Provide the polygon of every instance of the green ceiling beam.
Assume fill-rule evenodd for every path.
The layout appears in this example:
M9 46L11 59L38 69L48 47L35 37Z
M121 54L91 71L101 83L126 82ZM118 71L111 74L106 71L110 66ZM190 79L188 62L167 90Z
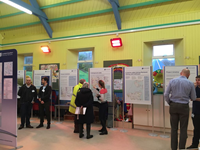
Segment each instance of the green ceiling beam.
M70 4L83 1L84 0L70 0L72 1L67 1L53 4L45 6L40 7L40 9L44 9L51 8L64 5ZM0 16L0 19L3 18L14 16L22 14L25 14L25 12L21 11L19 12L18 12L10 14Z
M47 20L47 22L52 22L65 20L78 18L90 16L95 15L106 13L113 12L112 8L110 9L108 9L97 11L86 13L80 14L69 16L68 16L57 18ZM120 10L124 10L134 8L145 6L161 3L165 2L174 1L172 0L157 0L153 1L146 2L135 4L123 6L118 9ZM6 30L15 28L28 26L32 25L41 24L38 20L37 22L28 23L19 25L11 26L0 28L0 30Z

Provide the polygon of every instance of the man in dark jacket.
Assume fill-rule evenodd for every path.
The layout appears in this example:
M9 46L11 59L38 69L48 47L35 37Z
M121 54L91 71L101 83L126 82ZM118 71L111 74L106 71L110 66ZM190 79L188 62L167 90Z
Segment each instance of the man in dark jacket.
M31 84L31 78L27 78L26 80L26 84L25 84L19 89L18 94L20 97L20 102L21 106L19 107L21 107L20 111L21 115L21 124L19 128L18 129L20 130L24 128L25 121L26 119L26 128L33 128L30 124L30 120L32 105L37 98L37 91L35 86Z
M44 119L44 110L45 108L45 112L47 120L47 129L50 129L50 122L51 124L50 115L50 104L51 100L50 100L52 89L48 84L49 79L47 77L43 77L45 78L42 78L42 85L39 91L39 96L38 94L39 99L39 103L40 119L40 124L35 128L40 128L45 126L43 125Z

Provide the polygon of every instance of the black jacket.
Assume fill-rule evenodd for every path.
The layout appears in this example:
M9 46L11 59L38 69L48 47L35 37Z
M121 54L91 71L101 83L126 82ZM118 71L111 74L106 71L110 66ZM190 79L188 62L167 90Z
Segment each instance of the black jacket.
M26 84L25 84L19 89L18 94L20 97L20 101L21 103L26 102L30 102L31 104L32 101L36 101L37 99L37 91L35 86L33 85L32 85L28 88L27 89Z
M42 99L41 100L45 102L46 104L46 102L50 102L52 89L51 86L47 85L43 93L43 86L41 86L39 90L39 94L38 97Z
M89 124L93 123L94 119L93 108L93 95L91 90L87 88L80 88L76 98L75 103L77 107L81 107L82 106L87 108L86 110L86 114L84 115L80 115L79 118L79 123L85 123Z

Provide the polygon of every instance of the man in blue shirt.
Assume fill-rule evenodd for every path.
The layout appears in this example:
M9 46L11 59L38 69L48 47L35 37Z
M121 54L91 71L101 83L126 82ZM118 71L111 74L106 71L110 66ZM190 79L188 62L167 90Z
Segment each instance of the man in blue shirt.
M187 138L187 133L189 114L189 104L190 98L192 101L196 100L196 94L194 84L190 81L188 79L190 75L190 70L186 69L183 69L180 75L182 75L181 76L175 79L172 79L169 83L164 95L165 99L170 106L170 113L171 133L171 149L173 150L177 150L178 146L178 127L180 121L180 134L179 149L185 149L186 142Z
M193 102L192 116L193 126L194 126L193 137L192 145L186 149L189 149L198 148L200 137L200 75L196 77L196 84L195 82L196 90L196 94L197 98L196 101Z

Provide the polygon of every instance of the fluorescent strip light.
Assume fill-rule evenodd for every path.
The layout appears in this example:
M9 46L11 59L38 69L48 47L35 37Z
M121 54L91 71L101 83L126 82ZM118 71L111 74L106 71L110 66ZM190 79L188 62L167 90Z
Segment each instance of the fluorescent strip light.
M11 1L7 0L0 0L1 1L4 3L5 3L20 10L26 12L24 13L32 14L32 10L31 12L30 10L15 3Z

